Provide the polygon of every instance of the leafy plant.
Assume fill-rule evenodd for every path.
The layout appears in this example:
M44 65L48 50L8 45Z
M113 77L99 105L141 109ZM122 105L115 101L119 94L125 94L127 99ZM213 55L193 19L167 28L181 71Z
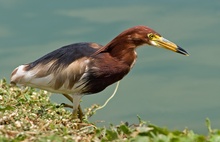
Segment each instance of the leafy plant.
M94 105L89 108L85 109L86 115L86 119L81 122L72 119L72 114L61 106L50 102L49 98L50 94L47 91L39 90L27 87L23 88L13 87L8 84L4 78L0 82L0 141L10 141L14 142L27 141L38 141L42 142L47 141L57 142L62 141L68 142L75 141L99 141L103 142L108 141L114 141L119 142L123 141L130 142L197 142L220 142L220 130L212 129L210 120L206 119L207 128L209 132L207 136L195 134L192 130L186 129L182 131L171 131L168 129L159 127L141 119L141 116L136 116L140 123L136 124L122 123L118 125L111 125L107 128L104 126L98 127L87 119L88 118L95 114L95 111L98 106Z

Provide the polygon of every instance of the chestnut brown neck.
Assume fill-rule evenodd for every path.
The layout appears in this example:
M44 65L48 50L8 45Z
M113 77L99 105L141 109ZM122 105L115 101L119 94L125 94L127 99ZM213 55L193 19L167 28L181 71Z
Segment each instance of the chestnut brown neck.
M131 66L136 59L136 54L135 49L137 46L128 40L123 39L119 39L115 38L115 39L111 41L107 46L106 44L106 51L113 57L120 61L125 63L129 66Z
M137 57L135 50L137 47L143 44L143 40L142 42L141 40L132 38L132 35L128 34L123 34L123 33L121 34L115 38L98 52L108 52L111 56L124 63L131 67L136 59L136 55Z
M128 64L126 65L132 66L136 58L136 54L135 49L139 46L144 44L148 42L148 40L146 37L147 34L149 29L143 26L138 26L129 29L123 32L116 37L110 42L105 46L98 50L94 55L107 52L114 58L122 62Z

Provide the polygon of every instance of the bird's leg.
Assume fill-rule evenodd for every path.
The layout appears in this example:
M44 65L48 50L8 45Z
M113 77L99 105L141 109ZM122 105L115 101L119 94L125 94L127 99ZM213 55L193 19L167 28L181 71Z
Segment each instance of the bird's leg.
M78 116L80 120L82 120L84 115L80 105L79 103L78 110Z
M81 121L84 115L82 110L80 104L78 104L78 109L74 109L75 107L71 105L64 103L61 104L65 107L73 108L73 114L74 118L78 118L78 116ZM75 106L76 102L75 104L74 102L74 97L71 97L71 96L67 94L63 94L67 99L74 103ZM79 102L81 98L82 97L80 97Z
M63 94L63 96L64 96L71 102L73 102L73 98L69 95L67 94ZM61 104L65 107L73 108L73 106L65 103L63 103Z
M80 118L78 119L82 120L82 111L80 107L80 101L82 97L82 95L75 94L72 96L73 108L73 118L75 119Z
M63 96L65 96L69 101L73 102L73 98L69 95L67 94L63 94Z
M73 119L78 119L77 110L73 110L73 111L72 115Z

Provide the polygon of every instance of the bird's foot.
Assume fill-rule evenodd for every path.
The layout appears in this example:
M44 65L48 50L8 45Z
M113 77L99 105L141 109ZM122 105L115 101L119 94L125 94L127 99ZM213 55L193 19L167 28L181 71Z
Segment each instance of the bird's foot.
M73 115L73 119L80 119L80 121L82 121L84 117L84 114L80 106L80 104L77 110L73 110L72 117ZM73 108L73 106L65 103L63 103L59 106L61 106L69 108Z
M82 121L84 117L83 111L82 110L80 106L81 105L79 105L77 113L78 114L78 118Z
M65 103L61 103L60 106L67 107L67 108L71 108L72 110L73 106Z
M84 117L84 115L80 106L80 104L78 108L79 109L73 110L73 114L72 112L73 116L73 119L79 119L82 123L82 121Z
M78 119L78 115L77 110L74 110L72 114L72 118L74 119Z

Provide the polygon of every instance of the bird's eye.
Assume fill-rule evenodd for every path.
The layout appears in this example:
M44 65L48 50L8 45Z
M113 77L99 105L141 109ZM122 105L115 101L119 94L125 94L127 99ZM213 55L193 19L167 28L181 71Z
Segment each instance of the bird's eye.
M148 38L152 40L155 36L153 35L155 34L150 33L149 35L148 33Z

